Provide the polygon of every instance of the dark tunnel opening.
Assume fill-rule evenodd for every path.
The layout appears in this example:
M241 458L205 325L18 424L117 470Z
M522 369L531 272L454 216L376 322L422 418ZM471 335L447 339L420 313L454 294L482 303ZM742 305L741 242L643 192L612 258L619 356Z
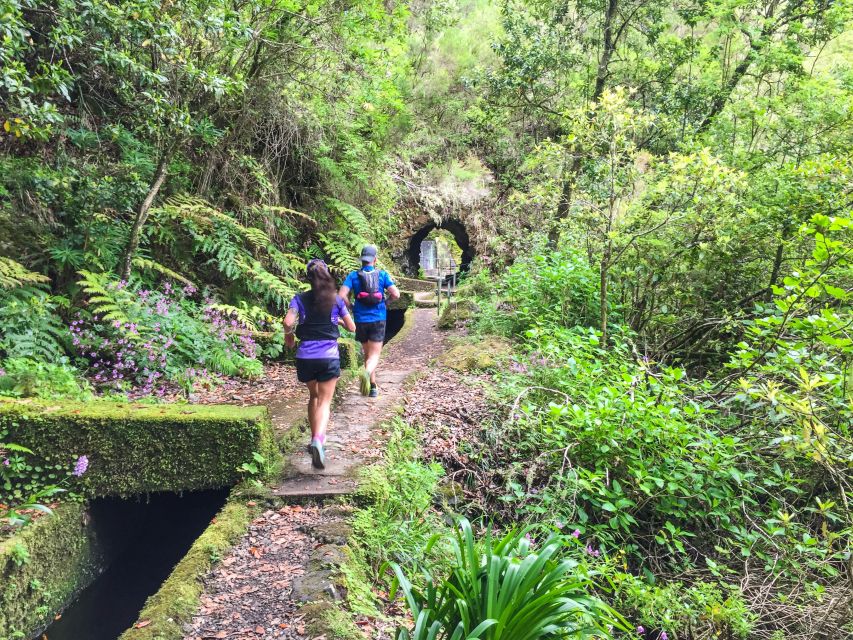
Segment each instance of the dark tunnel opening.
M475 256L468 233L463 223L454 219L450 219L438 224L428 224L411 236L406 255L406 263L405 267L406 275L417 276L420 264L420 258L421 244L434 229L444 229L450 232L458 245L462 250L461 264L459 266L461 272L467 271Z
M387 312L385 342L386 343L394 337L401 330L405 323L406 317L405 318L406 309L388 309Z

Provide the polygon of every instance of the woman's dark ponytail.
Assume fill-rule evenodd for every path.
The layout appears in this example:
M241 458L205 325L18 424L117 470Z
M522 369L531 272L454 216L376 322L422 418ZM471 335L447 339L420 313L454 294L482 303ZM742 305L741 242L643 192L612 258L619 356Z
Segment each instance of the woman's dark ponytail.
M306 274L311 286L312 298L311 305L314 312L323 315L331 314L332 309L336 303L337 295L337 285L326 264L322 260L314 259L309 262L306 268Z

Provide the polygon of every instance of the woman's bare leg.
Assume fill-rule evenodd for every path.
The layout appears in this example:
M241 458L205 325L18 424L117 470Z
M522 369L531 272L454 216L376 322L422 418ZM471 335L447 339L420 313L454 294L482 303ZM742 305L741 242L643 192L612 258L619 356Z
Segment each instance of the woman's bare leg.
M317 420L318 416L317 412L318 402L318 381L313 380L306 383L309 393L308 407L307 409L309 425L313 439L317 430Z
M324 443L330 417L331 406L338 378L334 378L330 380L322 382L315 382L316 389L315 421L312 425L312 438L318 438Z

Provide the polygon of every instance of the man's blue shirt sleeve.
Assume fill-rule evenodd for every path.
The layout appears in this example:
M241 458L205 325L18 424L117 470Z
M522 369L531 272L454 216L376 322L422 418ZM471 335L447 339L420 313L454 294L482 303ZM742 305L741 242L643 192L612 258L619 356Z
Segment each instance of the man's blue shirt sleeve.
M357 273L353 271L349 273L344 282L344 286L348 287L352 291L354 291L357 277Z
M395 285L390 275L386 271L382 271L383 282L382 286L383 290Z

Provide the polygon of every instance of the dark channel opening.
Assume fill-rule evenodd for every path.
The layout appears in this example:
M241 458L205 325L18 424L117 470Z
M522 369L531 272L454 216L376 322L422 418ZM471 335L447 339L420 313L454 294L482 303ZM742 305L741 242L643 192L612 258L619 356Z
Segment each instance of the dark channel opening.
M384 342L386 344L401 330L405 323L405 309L387 309L386 330Z
M49 640L115 640L136 622L139 613L148 597L155 593L226 501L228 489L179 494L169 493L154 494L138 500L102 499L92 501L89 512L95 533L103 548L105 570L62 614L43 634Z
M450 219L438 224L429 224L419 230L411 236L406 254L406 263L403 268L408 276L417 276L420 264L420 258L421 244L434 229L445 229L452 234L457 244L462 250L461 264L458 266L461 272L467 271L475 256L467 231L463 223L454 219Z

